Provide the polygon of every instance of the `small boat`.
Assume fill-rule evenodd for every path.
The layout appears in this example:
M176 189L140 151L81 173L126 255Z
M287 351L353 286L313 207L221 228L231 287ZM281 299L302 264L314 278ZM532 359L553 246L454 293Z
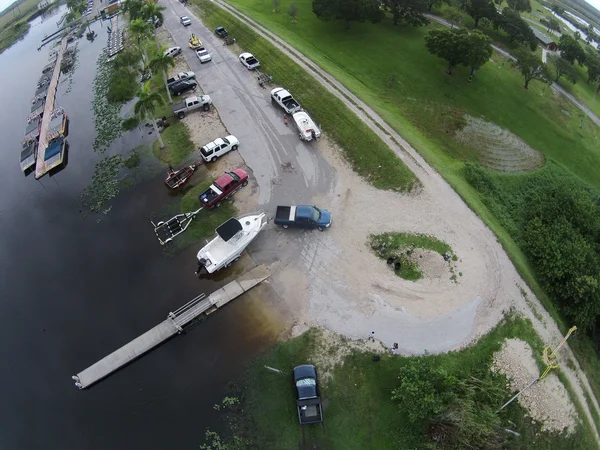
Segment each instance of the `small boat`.
M20 158L20 165L22 172L27 174L32 168L35 164L37 155L38 143L37 139L31 139L23 142Z
M310 116L304 111L300 111L293 114L292 117L297 128L299 132L299 136L301 140L309 141L313 139L320 137L321 133L319 129L314 122Z
M48 126L48 130L47 134L49 139L60 136L66 137L68 134L69 119L66 113L62 108L58 107L53 110L51 114L51 119Z
M202 162L198 162L196 163L185 167L176 171L170 166L167 178L165 180L165 184L171 189L176 189L184 185L192 175L198 166L202 164Z
M217 235L200 250L197 255L199 270L203 268L209 273L213 273L223 268L229 267L233 263L240 259L241 254L244 250L267 224L266 215L262 210L255 213L244 215L237 218L232 218L218 227L216 230Z
M194 33L192 33L190 38L189 41L189 47L194 50L198 49L203 48L203 44L202 43Z

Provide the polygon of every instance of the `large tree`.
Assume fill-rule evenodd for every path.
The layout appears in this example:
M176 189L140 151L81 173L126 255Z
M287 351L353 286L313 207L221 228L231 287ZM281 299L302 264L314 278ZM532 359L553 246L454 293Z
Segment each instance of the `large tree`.
M529 0L506 0L509 7L514 10L520 12L531 12L531 6Z
M588 54L586 61L587 72L588 76L587 83L591 82L595 83L600 82L600 55L596 55Z
M463 63L465 50L465 36L468 36L468 32L465 28L455 29L432 29L425 37L426 46L429 52L441 58L445 59L448 63L447 73L452 74L452 69L457 65Z
M495 4L490 0L460 0L461 8L474 19L475 23L475 28L477 28L480 20L484 17L491 21L498 15Z
M168 87L166 72L170 67L174 67L175 63L174 59L170 56L165 54L161 51L158 55L149 62L148 67L151 69L153 73L162 72L163 79L169 102L172 103L171 94Z
M425 0L384 0L383 3L388 10L392 13L392 19L395 26L401 21L405 22L416 27L423 26L429 24L429 20L425 18L424 13L427 7Z
M146 50L145 41L152 35L153 29L153 25L149 24L145 21L141 19L134 19L129 22L129 31L131 35L135 40L137 42L137 46L141 53L145 63L148 59Z
M144 3L142 0L125 0L121 5L121 9L128 15L130 20L134 20L141 17L141 13Z
M150 91L149 83L147 82L137 93L136 95L138 99L134 106L134 113L142 120L150 119L157 135L159 143L161 149L165 147L159 132L154 115L157 106L164 104L163 98L157 93Z
M438 7L442 5L444 3L449 1L447 0L425 0L425 4L426 2L428 12L432 12L431 11L434 6Z
M556 76L554 81L558 82L563 75L567 80L573 84L575 84L577 80L577 73L573 65L568 61L561 56L554 54L550 54L549 58L552 63L554 67Z
M379 0L312 0L312 9L314 13L319 19L324 20L338 19L344 21L348 30L352 21L362 22L366 20L370 20L374 23L381 21L384 16L383 10L381 9Z
M516 65L524 77L525 83L523 88L527 89L531 80L538 80L546 83L550 82L551 78L547 66L533 53L524 48L519 48L516 53L517 58Z
M167 8L153 1L149 1L144 4L141 10L141 18L152 23L153 29L153 33L157 49L160 48L156 33L156 21L160 21L162 23L164 19L162 12Z
M564 33L560 38L558 47L560 51L563 58L564 58L572 64L577 60L579 63L581 65L585 63L586 55L584 50L574 38Z
M499 25L507 34L511 43L515 41L524 44L529 45L532 50L536 49L537 43L535 35L530 27L520 16L518 12L505 6L499 19Z
M470 82L476 70L480 69L491 57L493 53L493 50L491 46L491 39L479 30L473 30L473 32L464 37L464 55L462 64L471 69L469 79Z

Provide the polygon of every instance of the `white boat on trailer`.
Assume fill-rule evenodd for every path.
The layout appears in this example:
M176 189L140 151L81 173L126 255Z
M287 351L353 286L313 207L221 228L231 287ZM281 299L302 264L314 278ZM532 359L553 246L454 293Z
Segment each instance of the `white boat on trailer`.
M320 130L313 120L306 111L302 110L301 111L295 112L292 116L294 122L299 133L300 140L309 141L319 138L321 134Z
M266 215L262 210L255 213L244 215L237 218L232 218L218 227L216 230L217 235L200 250L197 255L199 270L203 268L209 273L213 273L221 269L229 266L240 258L243 251L265 226L267 224Z

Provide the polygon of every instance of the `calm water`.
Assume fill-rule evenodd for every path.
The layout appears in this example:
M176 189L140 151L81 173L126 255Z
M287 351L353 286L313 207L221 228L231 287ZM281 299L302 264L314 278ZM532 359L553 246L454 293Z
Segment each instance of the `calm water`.
M36 50L43 35L55 31L59 14L48 20L35 22L25 39L0 55L0 133L2 139L0 173L0 337L2 400L0 404L0 449L172 449L197 448L207 427L216 427L218 419L211 407L225 395L227 383L241 373L245 364L268 346L274 337L265 327L258 299L241 299L184 335L176 338L88 390L78 391L70 377L164 319L167 313L202 292L211 293L220 284L197 280L194 276L196 247L170 258L163 256L148 219L170 199L160 178L145 182L117 198L109 215L84 220L78 211L80 191L87 185L99 156L92 151L94 133L91 100L96 58L106 42L106 28L97 23L92 27L100 35L93 44L84 39L79 41L79 65L68 93L69 83L63 79L56 100L71 116L69 167L52 178L24 178L19 169L19 148L37 78L47 61L48 48ZM112 147L125 149L136 146L137 130Z

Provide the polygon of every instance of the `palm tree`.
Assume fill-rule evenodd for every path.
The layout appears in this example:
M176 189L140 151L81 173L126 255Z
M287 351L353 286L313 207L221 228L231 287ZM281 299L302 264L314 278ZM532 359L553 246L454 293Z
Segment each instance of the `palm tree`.
M149 62L148 66L152 71L154 73L158 73L159 70L162 71L162 74L169 102L169 103L173 103L171 96L168 86L166 72L169 68L175 66L175 62L172 57L161 52L154 58Z
M134 107L134 113L141 119L139 120L151 119L155 131L159 142L160 147L162 150L165 146L160 135L154 116L157 105L164 105L164 100L158 93L154 93L150 91L149 83L147 82L136 94L138 100Z
M160 48L156 34L156 27L155 23L158 18L162 23L164 19L162 12L166 9L163 5L159 5L154 1L148 1L142 8L141 13L141 17L146 20L151 19L152 24L154 28L153 33L155 39L157 50Z
M152 32L150 24L145 21L141 19L135 19L130 21L129 26L129 30L131 34L137 41L138 47L141 51L145 61L147 61L147 57L145 45L143 44L144 39L148 39Z
M121 4L121 9L128 14L130 20L134 20L140 18L142 8L143 8L144 4L142 0L127 0Z

